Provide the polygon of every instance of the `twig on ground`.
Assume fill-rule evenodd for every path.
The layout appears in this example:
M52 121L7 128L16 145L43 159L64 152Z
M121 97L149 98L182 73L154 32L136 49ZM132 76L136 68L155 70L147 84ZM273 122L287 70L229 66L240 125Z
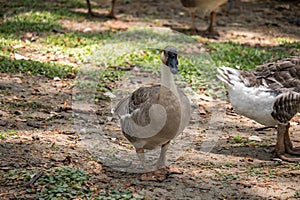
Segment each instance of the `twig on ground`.
M29 181L23 186L26 187L31 187L33 183L34 184L44 173L43 171L40 171L36 173L30 180L31 181Z
M255 131L262 131L268 129L277 128L274 126L263 126L265 127L256 128Z

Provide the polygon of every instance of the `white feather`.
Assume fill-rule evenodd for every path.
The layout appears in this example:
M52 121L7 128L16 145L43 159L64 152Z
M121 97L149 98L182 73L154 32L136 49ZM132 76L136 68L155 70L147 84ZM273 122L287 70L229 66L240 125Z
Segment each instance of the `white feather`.
M262 124L268 126L275 125L278 123L272 118L271 114L273 110L273 106L276 99L276 95L271 90L264 86L254 87L248 87L241 79L239 70L234 69L226 67L222 67L217 71L221 74L217 77L221 76L220 80L224 82L228 90L229 98L230 102L237 112Z

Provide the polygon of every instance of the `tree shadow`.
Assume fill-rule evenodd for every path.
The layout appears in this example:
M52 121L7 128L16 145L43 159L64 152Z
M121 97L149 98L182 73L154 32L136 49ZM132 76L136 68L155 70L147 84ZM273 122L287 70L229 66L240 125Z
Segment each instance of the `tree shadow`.
M272 161L272 159L276 158L276 156L273 152L272 154L272 150L274 150L275 145L265 146L246 146L248 145L242 146L237 145L233 145L227 149L211 149L213 150L209 153L218 154L220 154L229 156L240 157L242 161L243 158L248 158L257 159L263 161ZM227 141L220 141L221 143L224 142L229 142Z

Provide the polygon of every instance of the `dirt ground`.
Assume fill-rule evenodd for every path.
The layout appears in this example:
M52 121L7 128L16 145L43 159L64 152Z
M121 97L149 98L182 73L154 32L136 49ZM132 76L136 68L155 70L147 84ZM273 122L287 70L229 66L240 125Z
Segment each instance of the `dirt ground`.
M125 161L126 152L130 158L136 159L132 147L128 147L128 142L121 134L117 119L111 113L111 109L122 95L142 85L150 85L159 81L159 76L135 69L116 85L116 95L111 101L99 100L90 102L76 101L73 96L77 94L73 79L53 80L40 76L29 76L21 74L0 74L0 134L12 130L9 137L0 139L0 171L5 172L15 169L23 169L37 171L70 164L85 169L93 178L90 183L99 191L130 190L137 198L152 199L300 199L300 170L299 165L282 162L272 154L276 140L276 130L271 128L259 131L255 130L263 126L237 114L224 99L214 99L199 91L195 93L183 86L192 103L193 115L190 124L174 143L168 154L169 164L182 170L184 174L173 174L163 181L142 181L139 173L134 173L135 167L126 167L122 170L114 165L108 157L112 153ZM221 34L218 40L204 38L202 42L209 40L222 41L233 41L255 45L268 45L277 46L278 42L274 37L288 37L292 40L299 40L300 14L300 1L239 1L235 0L229 7L223 7L217 17L217 28ZM120 1L116 6L118 20L98 19L93 22L80 22L72 24L62 21L67 30L82 30L88 26L94 31L109 29L125 29L133 25L162 26L189 33L190 20L185 9L172 1L133 1L129 4ZM13 199L21 195L25 199L34 198L26 194L24 188L17 179L3 185L0 177L0 199ZM300 115L296 115L291 124L291 136L295 146L300 146ZM101 14L107 11L109 3L101 0L100 8L94 11ZM197 25L201 29L206 27L206 21L197 17ZM111 152L111 146L118 147L116 151ZM155 22L155 15L162 21ZM147 14L152 19L145 20ZM94 156L100 160L91 159Z

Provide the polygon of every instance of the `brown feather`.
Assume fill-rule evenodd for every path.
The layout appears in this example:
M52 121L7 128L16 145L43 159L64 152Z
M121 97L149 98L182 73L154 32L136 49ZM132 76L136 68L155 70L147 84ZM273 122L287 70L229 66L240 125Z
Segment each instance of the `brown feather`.
M271 113L272 117L278 121L278 122L286 124L287 123L293 118L296 113L300 111L300 95L299 93L291 92L287 92L289 93L285 93L279 96L276 100L273 107L273 112Z
M257 87L261 85L264 85L278 95L273 107L272 117L281 123L286 123L291 120L296 113L300 111L300 57L294 56L296 57L287 58L283 60L271 63L269 63L259 66L258 70L254 72L250 72L244 71L241 72L241 79L249 83L247 86L252 87Z
M260 66L259 70L258 70L253 74L257 77L256 84L260 84L264 81L265 81L269 88L276 91L282 91L280 92L291 91L300 92L300 57L292 57L290 58L276 62L267 64Z
M167 120L164 126L161 131L154 136L147 138L138 138L132 137L130 133L123 132L125 136L131 143L139 145L144 144L140 148L149 149L153 149L162 145L168 142L175 137L178 131L180 123L181 118L180 104L177 97L173 92L166 88L159 85L151 87L143 87L136 90L131 96L129 102L129 113L132 114L131 120L132 118L136 124L141 126L145 126L150 123L149 110L152 104L159 104L163 106L166 110L167 114Z
M196 8L201 12L205 13L210 12L214 10L223 4L227 2L227 0L193 0L181 0L182 5L185 7L189 9Z

